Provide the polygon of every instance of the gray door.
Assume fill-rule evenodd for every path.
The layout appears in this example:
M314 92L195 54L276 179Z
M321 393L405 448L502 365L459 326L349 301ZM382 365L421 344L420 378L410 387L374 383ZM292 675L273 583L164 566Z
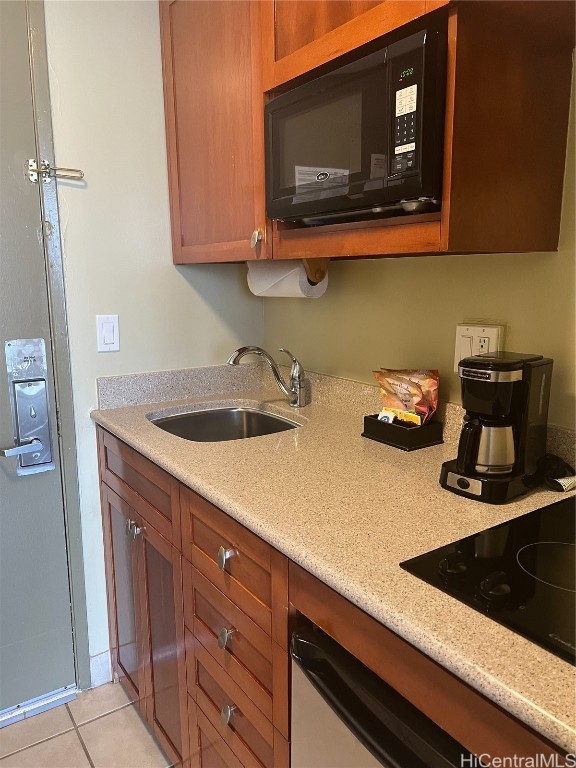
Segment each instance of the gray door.
M28 160L37 156L28 28L28 3L0 0L0 449L13 448L16 443L12 404L22 394L28 415L37 419L43 395L40 370L31 368L31 385L17 385L7 374L6 342L24 339L44 339L46 354L46 393L49 409L49 428L43 440L51 450L52 462L45 462L46 456L0 457L0 715L6 710L76 684L63 488L57 425L48 289L49 284L42 231L41 184L31 184L25 173ZM30 473L25 470L34 464L35 457L44 460L43 471ZM41 400L26 401L26 396L33 391Z

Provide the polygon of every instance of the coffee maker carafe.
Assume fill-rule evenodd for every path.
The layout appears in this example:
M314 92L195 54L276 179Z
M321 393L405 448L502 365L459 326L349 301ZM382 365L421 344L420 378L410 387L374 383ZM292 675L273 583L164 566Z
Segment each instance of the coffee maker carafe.
M553 361L538 355L504 352L497 352L468 357L460 361L458 371L461 381L463 407L466 411L456 459L443 463L439 482L443 487L455 493L489 503L503 503L526 492L532 486L528 478L536 471L538 461L546 452L546 434L550 384Z

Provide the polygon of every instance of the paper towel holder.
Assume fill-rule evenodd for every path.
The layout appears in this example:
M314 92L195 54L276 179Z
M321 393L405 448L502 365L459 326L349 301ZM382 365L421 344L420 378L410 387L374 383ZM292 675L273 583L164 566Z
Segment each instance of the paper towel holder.
M302 262L309 282L313 285L319 284L327 275L330 258L316 258L312 259L303 259Z

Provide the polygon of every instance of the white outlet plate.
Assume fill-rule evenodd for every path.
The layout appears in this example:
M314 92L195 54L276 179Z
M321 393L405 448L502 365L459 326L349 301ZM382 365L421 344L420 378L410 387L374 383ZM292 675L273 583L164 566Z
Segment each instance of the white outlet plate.
M490 352L495 352L501 350L503 345L504 330L504 326L475 323L469 323L456 326L455 352L454 361L454 373L458 372L458 362L465 357Z

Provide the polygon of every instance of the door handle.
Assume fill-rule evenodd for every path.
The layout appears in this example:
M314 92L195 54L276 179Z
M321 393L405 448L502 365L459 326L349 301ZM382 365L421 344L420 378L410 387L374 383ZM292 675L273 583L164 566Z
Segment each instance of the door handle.
M0 457L16 457L27 454L40 452L43 448L41 441L37 439L33 439L31 442L4 449L0 449Z

